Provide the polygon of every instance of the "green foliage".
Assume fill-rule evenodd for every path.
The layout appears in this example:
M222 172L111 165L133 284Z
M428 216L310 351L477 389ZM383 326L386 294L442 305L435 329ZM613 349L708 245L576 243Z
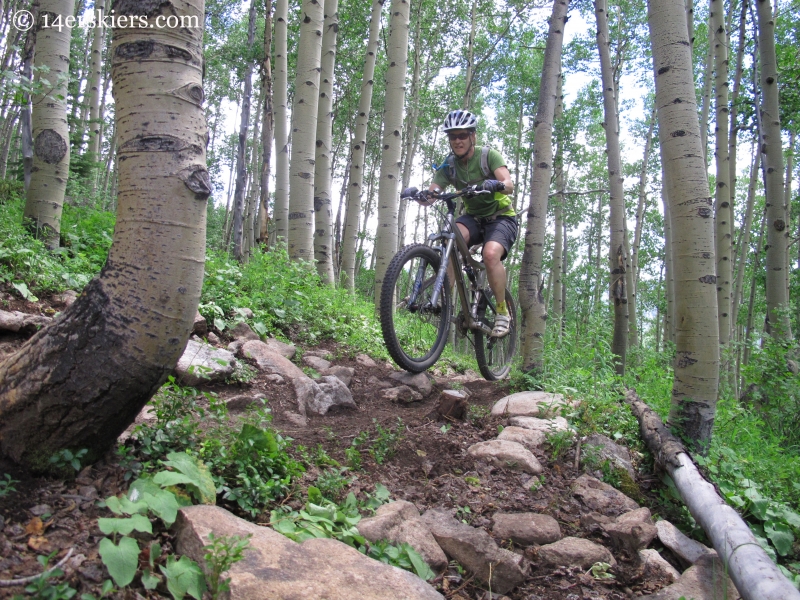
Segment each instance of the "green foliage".
M202 571L197 563L185 556L181 556L179 559L172 555L167 557L166 565L159 566L167 581L167 588L175 600L181 600L188 594L197 600L202 600L203 594L206 590L205 580Z
M54 468L59 471L65 471L70 467L76 472L81 470L82 466L81 461L89 451L85 448L74 452L67 449L62 449L50 457L49 462L52 466Z
M545 436L546 443L549 447L551 454L551 460L556 461L562 458L572 445L574 435L572 431L548 431Z
M402 438L402 432L405 427L401 419L398 417L397 422L394 428L388 427L384 427L373 418L373 422L376 432L376 436L371 443L370 453L377 464L381 464L392 457L396 451L397 445Z
M19 483L19 481L12 478L10 474L5 473L0 480L0 499L11 493L17 491L13 484Z
M37 555L37 560L44 570L41 575L25 587L25 592L34 600L69 600L78 592L66 583L55 583L50 580L57 579L65 574L61 568L54 568L48 569L49 563L58 552L54 552L47 556ZM24 597L20 595L15 595L13 600L23 600Z
M320 491L324 497L334 500L339 500L344 489L348 487L353 480L345 476L347 468L330 468L321 471L315 482L316 486Z
M230 578L223 578L222 575L226 572L236 563L243 559L245 550L249 547L252 533L244 537L236 536L215 536L213 532L209 534L209 544L204 547L205 552L204 559L210 572L207 577L209 591L213 600L217 600L218 596L230 590Z

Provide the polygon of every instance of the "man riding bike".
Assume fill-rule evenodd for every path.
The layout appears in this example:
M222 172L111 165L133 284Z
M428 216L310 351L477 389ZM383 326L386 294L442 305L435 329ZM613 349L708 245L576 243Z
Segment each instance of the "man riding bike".
M503 262L517 238L518 227L512 201L509 195L513 193L514 187L505 161L499 152L487 147L476 147L477 117L468 111L457 110L449 113L444 121L443 130L448 136L452 153L437 171L429 188L434 194L441 193L449 184L460 190L469 185L477 185L492 193L479 195L465 200L465 213L455 221L468 246L483 244L482 255L488 281L496 301L496 316L492 336L500 339L509 333L511 319L505 302L506 274ZM451 282L455 281L451 265L447 271ZM428 205L433 202L433 198L419 203Z

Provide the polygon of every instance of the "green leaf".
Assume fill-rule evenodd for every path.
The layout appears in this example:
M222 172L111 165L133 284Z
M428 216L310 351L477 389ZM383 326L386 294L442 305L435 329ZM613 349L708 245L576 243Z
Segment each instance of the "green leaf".
M760 520L764 521L767 515L767 511L769 507L770 501L766 499L753 487L749 487L744 490L744 496L748 498L751 502L750 510L751 514Z
M15 282L11 284L22 296L26 300L32 302L37 302L38 298L33 294L30 291L27 285L23 282Z
M137 503L141 502L161 519L167 527L171 526L174 522L176 518L179 505L174 494L166 490L162 489L149 478L140 478L131 485L128 496Z
M308 501L312 503L318 504L324 501L321 492L317 487L313 486L309 486L307 493L308 495Z
M417 576L426 581L433 579L436 575L430 568L419 553L412 547L408 544L403 543L403 546L409 558Z
M160 581L159 577L147 570L142 573L141 578L142 583L146 590L151 590L155 589Z
M198 502L213 505L216 501L216 488L206 465L198 459L183 452L173 452L166 455L169 460L163 461L166 466L172 467L186 478L178 482L175 473L163 472L158 473L152 480L162 486L175 485L175 483L162 483L171 479L179 483L185 484Z
M117 534L128 535L134 530L145 533L152 533L152 525L148 518L143 515L137 514L127 518L98 518L98 526L103 533L107 535Z
M768 538L774 545L778 553L782 556L786 556L792 551L792 547L794 540L794 536L789 527L785 523L779 522L767 521L763 527Z
M137 570L138 562L139 548L137 542L132 538L123 536L120 540L119 545L115 545L109 538L104 538L99 545L99 553L103 563L116 584L121 588L127 586L133 579Z
M182 556L178 559L171 555L167 557L167 565L159 567L167 580L167 587L169 591L176 600L182 600L187 593L198 600L202 600L202 596L206 589L205 579L201 570L197 563L186 556Z

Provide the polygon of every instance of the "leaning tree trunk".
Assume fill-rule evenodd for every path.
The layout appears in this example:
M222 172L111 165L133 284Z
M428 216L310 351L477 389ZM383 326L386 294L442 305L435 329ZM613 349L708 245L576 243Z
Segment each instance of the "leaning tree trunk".
M682 0L664 0L650 3L648 9L654 68L661 154L671 222L672 245L672 263L674 267L676 348L670 422L702 451L707 450L712 435L718 388L719 360L719 337L716 300L714 238L711 200L708 196L708 180L701 145L695 93L692 76L692 62Z
M314 180L314 196L313 200L315 217L314 246L314 255L317 262L317 271L323 283L333 285L335 280L333 265L332 205L331 198L332 189L331 156L333 114L332 109L333 81L338 27L338 0L324 0L324 30L322 38L322 46L319 100L317 116L315 169Z
M58 248L59 244L62 209L69 171L70 156L69 145L69 129L66 104L71 34L69 28L40 27L36 42L34 83L37 91L33 97L32 131L34 142L34 152L31 181L27 193L24 217L28 225L44 242L49 249ZM73 16L74 0L40 0L40 20L45 13L52 21L57 17L64 18ZM43 79L51 83L47 86Z
M723 0L710 0L710 26L713 31L712 35L716 76L714 81L715 103L715 159L716 170L715 203L716 252L717 261L716 279L719 337L723 353L729 341L731 306L731 290L732 268L731 263L733 214L732 209L732 192L730 184L729 138L728 77L728 38L725 27Z
M542 290L542 265L545 237L548 200L553 158L552 140L553 120L557 91L557 80L560 70L563 34L568 8L568 0L555 0L549 26L542 72L538 108L534 123L535 136L532 181L524 249L520 272L519 295L522 320L522 369L528 372L541 372L543 365L544 335L547 315Z
M101 275L89 284L75 303L0 365L0 450L3 456L33 470L47 469L49 457L62 448L89 449L88 460L96 459L112 446L173 369L189 337L201 290L204 266L206 201L211 191L205 158L206 134L202 81L203 0L177 3L165 0L146 13L140 1L118 0L115 4L116 15L144 15L153 26L158 16L178 15L195 19L196 28L122 28L114 31L112 72L119 146L119 209L112 247Z
M385 78L386 90L382 138L382 147L378 197L378 224L375 245L376 266L375 271L375 291L380 290L385 272L397 248L398 200L398 186L400 173L403 118L407 65L410 9L408 0L392 0L389 38L387 48L388 66Z
M784 269L786 265L786 258L789 229L786 225L787 217L784 208L784 167L779 109L778 75L775 46L775 26L770 0L756 0L758 20L758 39L761 74L762 103L760 109L762 117L762 145L764 157L767 217L766 276L766 301L767 305L766 332L783 339L791 339L792 335L788 310L779 315L778 308L788 308Z
M341 263L341 271L344 275L344 282L347 289L353 292L355 279L356 246L359 230L359 216L361 212L361 197L364 173L366 140L374 83L373 79L379 38L381 15L384 0L373 0L368 42L367 43L356 125L351 152L350 179L348 190L346 216L342 238Z
M619 140L619 132L614 83L609 46L608 13L606 0L595 0L595 9L597 25L597 42L600 59L603 94L607 162L610 196L610 250L609 254L610 280L610 298L614 305L614 325L612 347L612 352L615 356L616 373L624 376L626 359L628 335L628 312L627 307L625 239L626 234L625 221L625 208L622 167Z
M247 244L245 240L245 191L247 179L247 142L249 129L252 87L252 78L253 66L252 61L248 60L245 72L242 97L241 118L238 136L238 142L236 158L236 175L233 205L233 226L232 233L234 258L241 262L245 260L247 252ZM254 46L255 34L256 8L256 0L251 0L248 19L247 48Z
M285 245L288 239L289 197L289 150L288 111L288 57L287 42L288 0L276 0L275 9L275 87L274 92L275 114L275 142L276 162L275 195L273 215L275 240L277 244Z
M316 126L319 96L321 50L322 46L323 7L319 0L303 0L295 84L292 115L292 139L290 165L288 248L290 257L296 260L314 261L314 171Z

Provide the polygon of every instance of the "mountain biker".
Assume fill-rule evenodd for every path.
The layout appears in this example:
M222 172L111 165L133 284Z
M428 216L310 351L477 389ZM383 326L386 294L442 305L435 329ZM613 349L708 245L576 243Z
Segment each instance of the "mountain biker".
M477 117L469 111L456 110L449 113L443 122L443 130L448 136L452 153L442 166L437 170L428 192L441 193L449 184L460 190L469 185L477 185L492 193L478 195L464 200L465 213L456 220L457 225L468 246L483 244L482 255L489 284L496 301L496 316L491 336L498 338L506 336L510 331L511 318L505 301L506 273L503 262L517 238L518 227L512 201L509 196L515 189L505 161L498 151L490 148L476 146ZM448 272L451 282L455 281L452 266L448 266ZM435 196L429 200L419 200L421 204L429 205L434 201Z

